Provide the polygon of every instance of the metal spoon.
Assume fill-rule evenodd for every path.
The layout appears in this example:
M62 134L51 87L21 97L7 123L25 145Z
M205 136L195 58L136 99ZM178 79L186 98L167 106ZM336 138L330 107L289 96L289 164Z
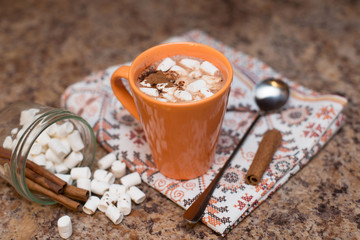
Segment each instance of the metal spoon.
M252 129L261 116L272 111L279 110L287 101L289 97L290 93L288 85L284 82L278 79L268 78L257 84L254 91L255 93L255 99L256 103L260 110L257 115L255 119L244 135L241 139L224 165L220 170L213 180L205 190L192 204L184 213L183 218L188 222L192 224L196 223L200 220L203 213L207 205L218 182L223 174L227 168L229 164L241 146Z

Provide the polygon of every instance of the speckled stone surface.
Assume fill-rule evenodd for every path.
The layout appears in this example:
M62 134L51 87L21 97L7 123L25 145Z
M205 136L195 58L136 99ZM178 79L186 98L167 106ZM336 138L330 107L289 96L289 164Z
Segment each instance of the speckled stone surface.
M67 86L80 80L93 71L101 70L109 66L131 60L140 52L174 35L178 35L197 28L238 50L259 58L287 77L307 87L323 93L336 93L348 97L349 103L345 110L347 121L343 128L312 161L227 235L226 239L360 239L360 162L359 158L360 106L360 1L353 0L305 1L237 1L233 0L195 1L150 1L146 0L106 1L0 1L0 108L16 100L32 101L51 106L60 106L59 97ZM57 219L67 213L73 220L73 239L222 239L202 223L190 228L182 219L183 210L154 190L143 184L139 187L146 192L147 198L144 203L134 206L132 213L116 226L109 222L103 213L97 213L93 216L71 212L59 205L43 206L22 199L6 181L0 180L0 239L58 239ZM98 146L97 157L104 155L105 151Z

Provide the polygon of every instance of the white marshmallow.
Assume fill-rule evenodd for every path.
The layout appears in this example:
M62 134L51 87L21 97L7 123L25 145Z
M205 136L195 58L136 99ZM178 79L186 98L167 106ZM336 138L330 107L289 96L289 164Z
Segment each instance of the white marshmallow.
M18 130L18 128L13 128L11 131L12 136L13 135L17 134Z
M50 125L46 130L46 133L50 136L52 137L56 135L58 126L59 125L55 123L55 124Z
M206 97L205 98L209 97L213 95L214 95L210 90L206 88L203 88L200 90L201 94L202 94Z
M80 152L75 152L73 151L65 158L64 163L69 169L73 168L79 164L83 159L83 154Z
M58 219L57 226L58 224L58 230L61 238L67 239L68 238L72 235L72 224L71 220L69 216L66 215Z
M145 199L146 197L145 193L135 186L131 186L128 190L127 193L136 204L142 203Z
M169 101L173 102L176 101L175 97L172 95L167 93L163 93L163 97Z
M60 142L62 143L65 148L67 153L68 153L67 156L72 150L70 144L71 143L69 143L67 138L59 138Z
M120 211L121 212L125 215L129 215L131 211L131 200L130 196L126 193L125 194L121 194L117 202L117 206Z
M36 141L43 146L46 146L49 142L51 139L49 135L48 135L46 131L44 131L37 137Z
M94 173L94 179L99 181L108 183L109 184L113 184L115 181L115 177L112 173L102 169L96 169Z
M139 89L144 93L150 96L157 97L159 96L159 91L155 88L144 88L140 87Z
M114 153L110 153L106 155L99 160L98 161L98 165L100 169L107 169L111 166L114 161L116 161L116 155Z
M197 70L196 70L194 71L193 71L190 73L189 74L190 77L194 79L197 79L201 77L202 75L201 71Z
M175 72L182 76L187 75L188 72L183 68L177 65L175 65L169 69L172 71L176 71Z
M60 140L56 138L52 138L49 142L48 145L51 150L62 160L66 155L70 153L70 149L65 146Z
M86 214L91 215L95 213L97 208L100 201L100 199L96 196L90 196L84 205L82 209Z
M91 191L91 180L88 178L81 178L77 179L76 183L78 188L81 188L89 191L90 193Z
M55 167L53 162L51 161L46 161L45 169L46 169L50 172L54 173L55 171Z
M41 154L36 155L32 155L31 158L31 160L35 163L40 166L46 166L46 160L45 155L41 153Z
M151 84L149 82L142 81L141 80L140 85L146 87L151 87Z
M83 149L85 146L83 142L80 134L78 130L74 130L72 133L67 136L67 138L71 147L72 150L76 152L77 152Z
M94 180L91 181L91 192L96 194L98 195L102 195L109 189L110 185L108 183L102 182L99 181L94 179Z
M163 90L168 84L169 83L158 83L156 86L157 89L159 90Z
M66 136L71 133L74 129L74 125L71 122L67 121L63 123L64 124L59 125L57 129L56 134L57 137L62 138Z
M190 101L192 100L192 96L189 92L181 90L176 90L174 94L175 97L181 100L186 101Z
M125 176L120 179L121 183L127 187L128 187L140 184L141 182L141 178L138 172L134 172L132 173L131 173Z
M123 185L117 184L111 184L109 188L109 192L113 195L116 196L117 199L120 198L121 194L122 194L126 193L127 189L127 187Z
M42 153L42 145L36 142L31 146L30 153L30 154L34 155L38 155L38 154Z
M221 77L214 76L204 75L200 78L203 80L207 83L208 86L213 86L211 85L219 83L223 80L222 79Z
M109 191L106 191L103 195L98 205L98 209L102 212L106 212L108 206L116 204L117 200L116 196L111 194Z
M192 70L196 70L199 69L200 65L200 62L196 60L192 59L182 59L180 62L180 64Z
M46 150L45 154L45 158L49 161L53 162L54 163L61 163L62 161L63 160L59 158L52 149L50 149L50 148Z
M12 149L12 145L13 141L11 137L12 136L6 136L5 138L2 146L4 147L2 148L9 149L11 150Z
M76 180L82 178L90 178L91 174L90 168L88 167L75 167L77 168L72 168L70 174L72 179Z
M174 61L170 58L168 57L166 58L158 65L157 70L164 71L164 72L169 70L171 67L175 65L175 61Z
M60 174L59 173L55 174L55 175L67 183L67 184L72 185L73 181L73 179L72 179L70 174Z
M18 142L18 140L16 139L14 139L11 144L10 149L14 149L16 146Z
M35 115L41 110L34 108L29 108L31 109L23 110L20 114L20 125L24 125L30 122L33 122L35 119Z
M57 173L64 174L69 172L69 169L65 164L61 163L59 164L55 164L55 172Z
M200 69L207 73L211 75L214 75L219 69L216 67L211 63L207 61L205 61L200 65Z
M111 166L111 171L116 178L119 178L125 175L126 173L126 164L124 162L117 160L118 161L114 161Z
M105 213L106 216L116 225L120 223L123 219L124 216L116 206L112 205L110 205L107 209Z
M197 80L187 85L186 90L191 92L195 92L200 91L202 88L206 88L206 83L205 81L200 79L201 80Z

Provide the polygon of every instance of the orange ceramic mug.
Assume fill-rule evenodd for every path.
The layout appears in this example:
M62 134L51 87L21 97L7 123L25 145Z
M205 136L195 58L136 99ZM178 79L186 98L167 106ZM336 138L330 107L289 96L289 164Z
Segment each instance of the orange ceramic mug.
M170 43L158 45L143 52L132 62L131 66L123 66L117 69L113 74L111 78L111 85L114 93L123 106L142 124L152 155L155 164L161 173L170 178L185 180L194 178L203 174L209 169L213 162L223 120L225 113L233 75L232 67L228 59L220 52L208 46L196 43L184 42ZM221 71L225 78L225 85L216 93L210 97L198 101L175 103L159 101L145 94L139 90L136 83L139 75L148 67L154 63L166 57L170 57L176 55L185 55L200 58L208 61L213 64ZM132 95L127 91L122 82L121 78L128 79Z

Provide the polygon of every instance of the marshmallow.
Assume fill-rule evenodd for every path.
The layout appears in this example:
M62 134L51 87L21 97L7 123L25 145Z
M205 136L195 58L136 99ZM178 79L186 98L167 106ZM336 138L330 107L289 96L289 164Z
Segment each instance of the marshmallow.
M192 100L192 96L189 92L181 90L176 90L174 94L175 97L181 100L186 101L190 101Z
M11 144L10 149L14 149L16 146L18 142L18 140L16 139L14 139Z
M73 179L72 179L70 174L60 174L59 173L55 174L55 175L67 183L67 184L72 185L73 181Z
M109 188L109 193L113 195L118 199L121 195L122 194L126 193L127 189L127 187L123 185L117 184L111 184Z
M50 161L54 163L60 163L62 162L62 158L61 160L58 155L51 149L50 148L46 150L45 154L45 158Z
M48 135L46 131L44 131L37 137L36 141L43 146L46 146L49 142L51 139L49 135Z
M140 85L146 87L151 87L151 84L147 82L143 81L142 82L141 80Z
M134 172L132 173L131 173L125 176L120 179L121 183L127 187L128 187L140 184L141 182L141 178L138 172Z
M115 181L115 177L112 173L102 169L96 169L94 173L94 179L99 181L108 183L109 184L113 184Z
M176 100L173 95L167 93L163 93L163 97L169 101L174 102Z
M78 130L74 130L72 133L67 136L67 138L71 147L72 150L77 152L83 149L85 146L83 142L80 134Z
M187 75L187 71L183 68L179 67L181 66L175 65L169 69L172 71L174 71L180 75L185 76L183 75Z
M213 95L214 95L210 90L206 88L203 88L200 90L201 94L202 94L206 97L205 98L209 97Z
M30 154L34 155L38 155L38 154L42 153L42 145L36 142L31 146L30 153Z
M55 167L52 161L46 161L45 169L46 169L50 172L54 173L55 171Z
M24 110L20 113L20 125L24 125L30 122L34 122L32 121L35 120L35 115L40 111L39 109L31 108L30 109Z
M10 149L12 149L12 145L13 141L11 137L12 136L9 136L5 137L2 147L3 145L3 148L8 149L12 150Z
M58 126L59 125L55 123L55 124L50 125L46 130L46 133L50 136L52 137L56 135Z
M98 209L102 212L106 212L108 206L113 205L117 202L117 200L116 196L112 194L108 191L106 191L103 195L98 205Z
M211 85L219 83L223 80L222 79L221 77L214 76L204 75L200 78L203 80L207 83L207 85L211 86Z
M167 88L165 87L169 84L167 83L158 83L156 86L157 89L159 90L163 90L165 88Z
M71 220L69 216L66 215L58 219L57 226L58 224L58 230L61 238L67 239L68 238L72 235L72 225Z
M97 208L100 201L100 199L96 196L90 196L84 205L82 209L86 214L91 215L95 213Z
M49 142L48 145L51 150L62 160L66 155L70 153L70 149L65 146L60 140L56 138L52 138Z
M164 72L169 70L171 67L175 65L175 61L174 61L170 58L168 57L166 58L158 65L157 70L161 71L165 71Z
M197 79L201 77L202 75L201 71L197 70L194 71L193 70L190 74L189 72L189 76L193 78L193 79Z
M121 194L117 202L117 206L120 211L121 212L125 215L129 215L131 211L131 200L130 196L126 193L125 194Z
M190 70L195 70L199 69L200 65L200 62L196 60L192 59L182 59L180 62L180 64L186 67L187 68L192 69Z
M157 89L153 88L145 88L141 87L138 89L144 93L150 96L157 97L159 96L159 91Z
M35 155L31 155L31 160L35 163L40 166L46 166L46 160L45 155L41 153L42 154Z
M108 183L102 182L99 181L94 179L94 180L91 181L91 192L96 194L98 195L102 195L109 189L110 185Z
M116 161L116 155L114 153L110 153L108 154L103 157L98 161L98 165L100 169L107 169L111 166L114 161Z
M211 63L207 61L205 61L200 65L200 69L207 73L211 75L214 75L219 69L216 67Z
M77 179L76 183L78 188L81 188L89 191L90 193L91 191L91 180L88 178L81 178Z
M73 168L79 164L83 159L83 154L80 152L75 152L73 151L65 158L64 163L69 169Z
M119 178L125 175L126 173L126 164L124 162L117 160L118 161L114 161L111 166L111 171L116 178Z
M58 173L63 174L68 173L69 169L65 164L61 163L59 164L55 164L55 172Z
M110 205L107 209L105 213L105 214L113 223L117 225L118 224L122 221L124 216L116 206L112 205Z
M75 167L77 168L72 168L70 174L72 179L76 180L82 178L90 178L91 174L90 168L88 167Z
M67 121L57 127L56 136L60 138L62 138L66 136L71 133L74 129L74 125L71 122Z
M186 90L191 92L195 92L200 91L202 88L206 88L206 83L205 81L200 79L201 80L197 80L187 85Z
M136 204L142 203L145 199L146 197L145 193L140 190L140 189L135 186L131 186L128 190L127 193Z
M17 134L18 130L18 128L13 128L11 131L12 136L13 135Z

